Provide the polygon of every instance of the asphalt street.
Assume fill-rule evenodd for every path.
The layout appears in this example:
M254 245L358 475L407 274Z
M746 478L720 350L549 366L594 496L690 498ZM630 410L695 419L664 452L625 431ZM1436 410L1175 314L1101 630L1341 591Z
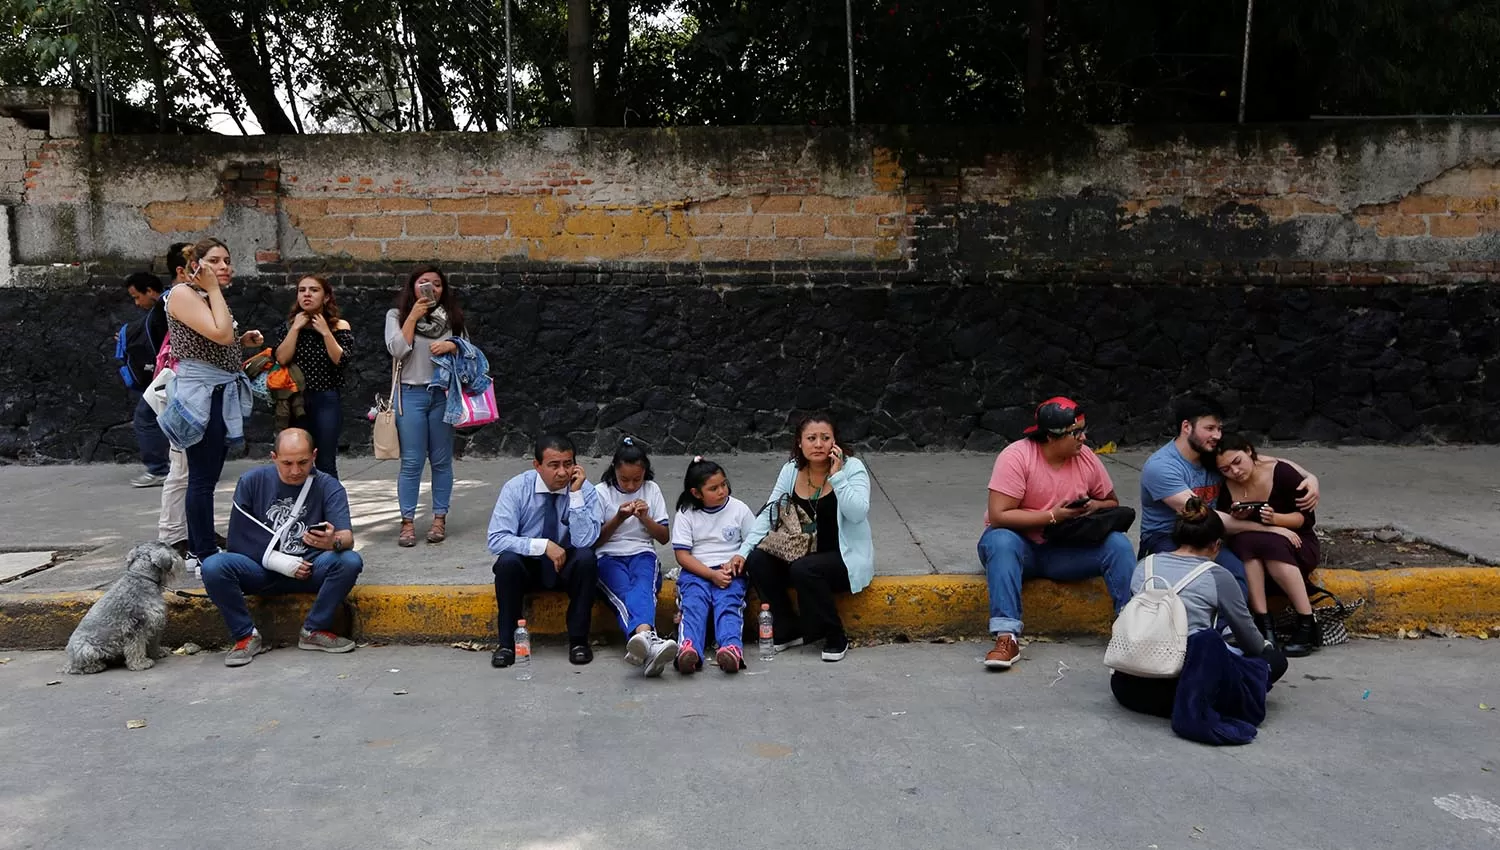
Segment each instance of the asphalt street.
M368 647L341 657L279 648L240 670L225 669L218 653L166 659L150 672L63 676L60 652L0 654L0 848L525 848L533 850L658 847L975 848L1479 848L1500 846L1500 712L1480 707L1500 704L1500 640L1358 641L1297 662L1271 695L1271 714L1254 744L1215 749L1176 738L1163 720L1129 714L1112 702L1098 642L1032 643L1015 670L992 674L977 664L987 646L975 642L857 647L842 664L821 663L815 651L796 651L731 678L717 671L645 681L608 646L588 668L570 667L560 646L539 646L535 679L526 683L488 667L488 656L447 647Z

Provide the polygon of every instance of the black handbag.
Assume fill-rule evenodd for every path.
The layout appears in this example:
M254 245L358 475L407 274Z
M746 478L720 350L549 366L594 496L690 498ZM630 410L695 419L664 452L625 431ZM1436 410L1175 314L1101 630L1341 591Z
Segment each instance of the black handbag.
M1111 533L1129 531L1137 515L1134 509L1122 506L1099 510L1084 516L1077 517L1046 526L1043 531L1043 538L1048 543L1061 546L1094 547L1102 545Z

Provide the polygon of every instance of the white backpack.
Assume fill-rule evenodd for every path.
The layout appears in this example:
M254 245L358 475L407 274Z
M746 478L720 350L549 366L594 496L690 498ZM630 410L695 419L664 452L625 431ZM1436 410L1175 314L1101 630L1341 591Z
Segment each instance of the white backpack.
M1146 678L1173 678L1181 673L1187 650L1187 611L1179 595L1185 587L1216 565L1214 561L1205 561L1175 585L1168 585L1165 579L1153 574L1154 554L1143 561L1144 579L1142 587L1121 610L1114 624L1104 659L1105 665L1119 672ZM1152 586L1153 579L1161 584Z

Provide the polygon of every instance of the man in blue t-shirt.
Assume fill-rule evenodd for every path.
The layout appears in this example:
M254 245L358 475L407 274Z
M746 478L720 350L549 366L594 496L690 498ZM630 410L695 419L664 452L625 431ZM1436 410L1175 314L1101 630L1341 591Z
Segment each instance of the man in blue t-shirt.
M290 427L279 434L271 465L248 470L237 482L229 524L228 549L204 560L202 577L208 594L224 618L235 643L224 660L227 667L248 665L264 648L245 603L245 594L316 593L316 598L300 632L298 648L337 653L353 651L355 643L330 631L334 616L356 582L363 566L361 556L351 550L354 543L347 492L337 479L316 469L312 437L304 430Z
M1141 528L1138 558L1175 549L1171 536L1178 514L1190 497L1197 496L1210 506L1215 503L1223 482L1215 461L1216 448L1223 433L1224 409L1214 398L1195 393L1176 403L1172 411L1177 437L1151 455L1143 467L1141 481ZM1304 475L1298 506L1309 511L1318 503L1319 480L1292 461L1286 461ZM1242 561L1226 546L1214 560L1232 573L1245 591L1245 571ZM1259 523L1239 520L1220 512L1226 531L1232 533L1264 529Z

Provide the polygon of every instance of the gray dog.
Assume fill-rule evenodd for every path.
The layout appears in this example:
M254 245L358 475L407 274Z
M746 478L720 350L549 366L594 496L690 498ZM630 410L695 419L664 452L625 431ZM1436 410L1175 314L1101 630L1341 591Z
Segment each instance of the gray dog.
M167 654L159 645L167 620L167 608L162 591L183 569L184 561L171 546L158 542L138 544L127 555L125 572L89 610L78 625L67 644L68 662L65 673L101 673L109 662L123 659L127 668L133 671L147 670Z

